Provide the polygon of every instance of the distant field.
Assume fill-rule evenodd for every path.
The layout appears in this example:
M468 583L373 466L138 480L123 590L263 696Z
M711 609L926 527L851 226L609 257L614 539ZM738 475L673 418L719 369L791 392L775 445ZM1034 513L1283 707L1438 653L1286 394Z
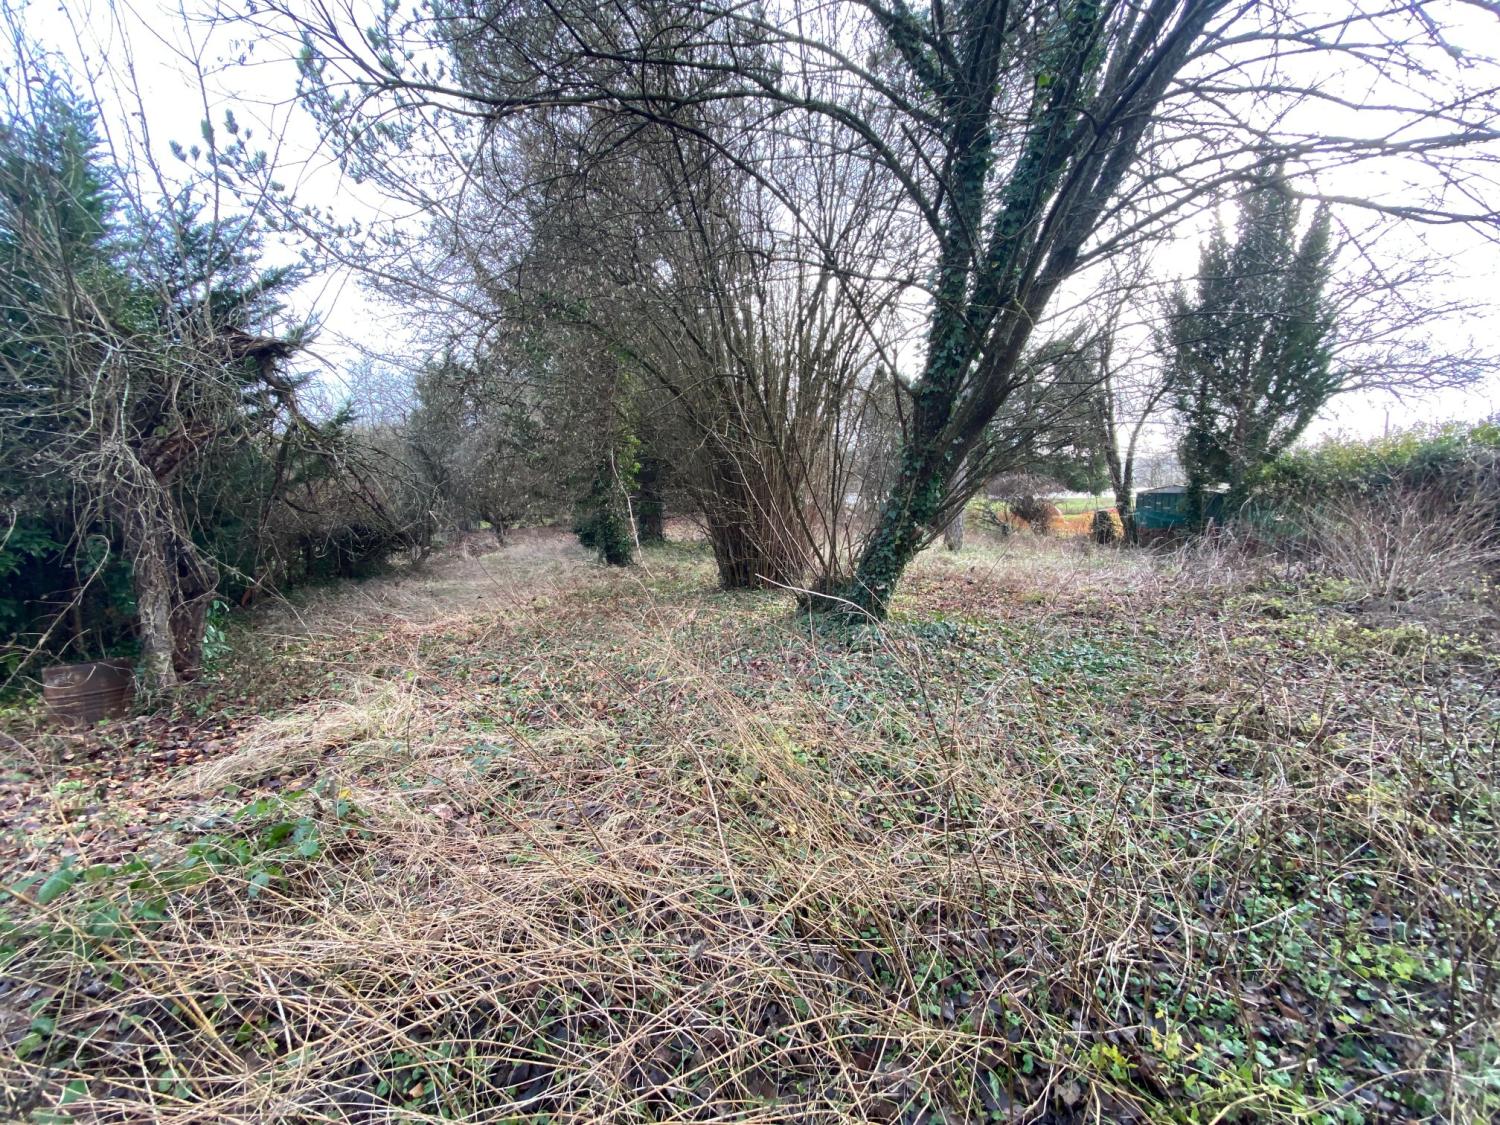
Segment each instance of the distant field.
M1114 502L1111 494L1100 494L1092 497L1070 497L1053 501L1061 512L1065 515L1087 512L1091 513L1099 508L1113 507Z
M1100 495L1096 497L1073 497L1052 501L1061 514L1049 530L1052 535L1063 538L1091 534L1093 513L1101 509L1113 509L1113 497ZM1024 526L1024 522L1010 515L1008 506L1004 502L981 498L971 501L969 508L976 528L983 529L986 523L1014 521L1017 526Z
M1094 511L1101 508L1113 507L1114 501L1111 494L1101 494L1091 497L1069 497L1052 500L1061 513L1066 515ZM986 503L996 504L1002 510L1005 506L1003 501L982 501Z

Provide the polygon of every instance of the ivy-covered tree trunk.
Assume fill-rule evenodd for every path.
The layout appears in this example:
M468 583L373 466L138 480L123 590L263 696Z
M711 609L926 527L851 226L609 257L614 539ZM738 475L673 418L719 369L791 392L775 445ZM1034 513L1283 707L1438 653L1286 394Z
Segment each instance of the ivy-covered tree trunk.
M930 54L931 28L907 7L873 9L894 48L931 93L942 138L942 206L933 223L940 247L927 354L916 389L899 477L841 599L882 617L901 574L926 541L930 526L968 497L949 495L958 466L974 449L982 458L984 429L1019 385L1018 370L1027 341L1059 285L1079 268L1085 244L1097 228L1146 136L1152 114L1207 23L1224 5L1217 1L1151 7L1149 20L1116 22L1110 39L1112 8L1091 0L1051 8L1027 65L1034 81L1025 111L1025 133L1012 164L997 168L994 132L1002 73L1016 61L1006 37L1015 30L985 5L961 6L941 33L958 67Z
M596 551L601 562L613 566L627 567L633 560L635 545L631 523L624 504L624 490L627 485L618 478L614 461L613 457L598 464L588 494L579 502L575 515L574 529L582 546Z
M924 443L909 442L895 489L882 510L876 528L865 547L852 580L839 593L839 601L883 619L900 576L928 540L931 527L941 511L957 458L936 448L937 441L931 438Z
M976 300L995 302L1000 295L994 285L974 286L975 259L984 256L975 237L982 228L986 178L994 152L988 117L991 91L969 91L963 111L956 113L950 150L954 158L953 190L949 192L937 290L923 375L915 393L911 426L902 454L899 475L858 562L853 577L840 592L840 600L877 617L884 617L899 578L927 540L948 496L948 487L966 451L965 436L952 431L953 415L962 388L976 357L976 341L970 314ZM970 423L967 439L973 441L990 418L981 416ZM1006 240L1003 228L996 226L996 243Z

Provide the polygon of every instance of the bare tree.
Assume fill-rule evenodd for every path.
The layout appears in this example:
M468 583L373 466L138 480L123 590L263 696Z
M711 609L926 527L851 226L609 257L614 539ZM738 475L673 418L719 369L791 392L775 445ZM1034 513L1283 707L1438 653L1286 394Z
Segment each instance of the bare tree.
M585 326L620 350L646 379L648 400L679 423L674 459L705 523L724 585L798 584L848 567L851 544L841 516L847 496L860 490L853 451L881 361L874 329L888 321L899 290L883 278L860 276L858 266L881 260L897 228L877 218L885 211L866 167L823 157L807 161L804 148L827 138L808 135L806 120L796 135L755 138L756 159L828 180L810 194L793 222L766 186L723 158L719 150L676 131L656 129L635 138L629 170L590 192L587 208L575 204L560 224L550 224L545 258L550 291L570 295L552 311Z
M609 114L542 112L477 139L456 197L438 199L419 239L437 250L425 256L398 239L401 279L389 253L380 251L389 293L422 301L448 346L515 355L516 392L548 379L545 368L567 370L545 393L555 403L595 370L593 400L617 398L621 364L629 385L626 427L645 443L643 465L669 463L707 529L726 587L795 583L848 571L857 534L846 509L867 463L855 456L873 388L891 385L877 377L901 285L874 271L905 232L881 179L865 161L829 152L836 135L827 122L806 115L764 134L743 128L735 112L713 121L700 110L693 130L654 123L629 127ZM765 182L745 170L750 163L778 166L783 177L806 180L807 192L795 215ZM558 477L568 476L566 451L552 440ZM601 365L586 357L602 348L619 362ZM496 410L512 396L495 384Z
M1138 466L1151 426L1164 424L1163 407L1169 393L1168 370L1155 343L1160 318L1162 282L1152 276L1150 258L1138 247L1111 262L1083 308L1092 386L1087 409L1093 438L1102 454L1125 543L1138 542L1134 500Z
M806 112L834 122L845 150L877 167L925 233L911 248L912 282L926 291L926 349L907 385L911 407L898 471L840 598L880 614L906 564L962 503L980 476L959 469L984 462L986 428L1023 381L1028 340L1055 295L1080 271L1134 243L1159 237L1205 206L1225 184L1256 181L1286 165L1301 192L1409 222L1492 224L1495 67L1490 60L1455 51L1448 39L1461 4L1356 4L1331 15L1325 6L1193 0L935 5L851 3L810 10L731 6L696 0L637 9L517 5L468 0L408 22L391 13L372 30L330 8L279 9L283 24L305 49L309 95L327 123L341 122L348 155L357 161L380 142L370 116L433 111L489 122L542 109L576 112L583 106L704 136L679 110L736 101L763 108L744 117L750 124ZM1401 157L1421 184L1397 198L1340 191L1351 167ZM1350 91L1364 84L1386 95L1367 126L1353 118ZM798 195L772 168L753 171L787 199Z
M1132 544L1138 541L1134 499L1142 438L1151 424L1159 419L1159 410L1169 390L1165 368L1144 348L1132 360L1121 358L1114 338L1109 338L1101 347L1099 392L1095 400L1099 440L1104 453L1116 510L1120 518L1124 541Z

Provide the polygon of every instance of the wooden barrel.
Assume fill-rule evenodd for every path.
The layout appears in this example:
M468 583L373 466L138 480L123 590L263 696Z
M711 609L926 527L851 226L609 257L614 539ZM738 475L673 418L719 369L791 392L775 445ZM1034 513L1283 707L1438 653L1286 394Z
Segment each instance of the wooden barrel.
M101 719L116 717L125 713L129 703L133 683L131 662L120 660L105 660L52 667L43 671L44 698L50 715L73 725L89 725Z

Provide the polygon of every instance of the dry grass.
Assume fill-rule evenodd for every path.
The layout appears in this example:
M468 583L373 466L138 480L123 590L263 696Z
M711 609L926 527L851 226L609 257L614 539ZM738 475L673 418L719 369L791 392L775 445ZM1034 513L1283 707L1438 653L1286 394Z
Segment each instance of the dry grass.
M231 787L245 787L272 775L299 772L326 762L332 770L357 770L410 753L413 741L426 738L443 709L414 688L413 683L352 676L346 680L340 698L317 701L295 711L263 719L242 732L234 751L182 772L166 788L182 795L212 795Z
M83 879L42 906L40 883L13 904L0 1003L13 1012L0 1069L16 1115L57 1109L89 1121L1012 1121L1485 1119L1496 1110L1495 662L1472 647L1409 633L1373 633L1274 591L1238 592L1224 576L1183 587L1181 560L1029 541L924 559L889 629L819 632L775 596L715 594L700 554L657 551L644 573L604 574L559 551L445 560L434 573L324 598L257 634L256 667L324 655L337 673L324 694L255 726L223 757L173 782L203 794L288 773L322 778L306 792L267 795L232 827L182 845L180 860Z

